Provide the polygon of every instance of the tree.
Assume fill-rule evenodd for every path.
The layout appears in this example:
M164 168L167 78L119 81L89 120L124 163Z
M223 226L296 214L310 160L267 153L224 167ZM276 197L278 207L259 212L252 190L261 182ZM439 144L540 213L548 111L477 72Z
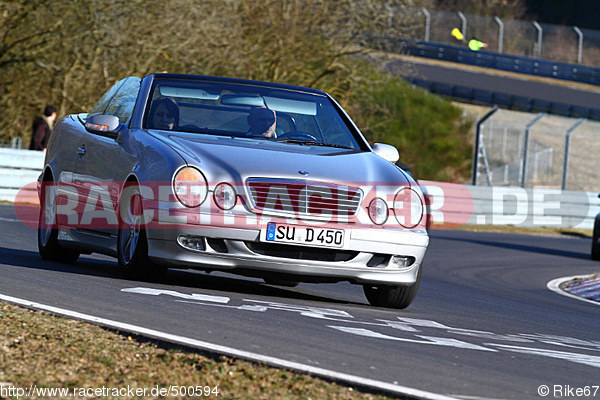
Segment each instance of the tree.
M341 0L334 2L323 0L208 0L200 2L192 0L90 0L84 1L18 0L0 3L6 11L1 15L0 70L1 106L5 112L0 117L0 140L20 136L28 140L30 122L48 102L56 105L60 115L88 111L104 91L121 78L131 75L143 76L151 72L163 71L238 77L320 87L343 98L360 77L354 70L350 56L368 50L357 46L356 38L364 32L390 32L388 3L375 0ZM396 12L395 33L408 26L402 12ZM403 3L397 0L389 3L400 11Z
M470 14L482 16L488 16L492 17L497 16L501 18L520 19L524 17L527 12L527 6L524 0L437 0L437 7L443 10L454 12L460 11L466 14Z

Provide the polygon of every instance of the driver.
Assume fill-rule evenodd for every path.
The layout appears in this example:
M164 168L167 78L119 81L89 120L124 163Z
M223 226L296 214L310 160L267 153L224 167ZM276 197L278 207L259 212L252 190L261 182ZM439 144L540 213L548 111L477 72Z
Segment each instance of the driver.
M165 97L160 97L153 101L150 111L150 115L149 124L152 129L173 130L179 125L179 107L175 101L171 98Z
M248 116L248 123L250 127L248 134L248 136L263 136L269 138L276 138L276 112L265 107L251 109Z

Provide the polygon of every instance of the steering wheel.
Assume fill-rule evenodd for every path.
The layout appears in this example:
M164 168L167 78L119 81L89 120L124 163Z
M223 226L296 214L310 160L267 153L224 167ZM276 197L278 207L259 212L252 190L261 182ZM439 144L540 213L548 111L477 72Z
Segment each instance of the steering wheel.
M316 137L306 132L302 131L290 131L277 136L279 137L277 138L287 138L299 140L305 140L319 142Z

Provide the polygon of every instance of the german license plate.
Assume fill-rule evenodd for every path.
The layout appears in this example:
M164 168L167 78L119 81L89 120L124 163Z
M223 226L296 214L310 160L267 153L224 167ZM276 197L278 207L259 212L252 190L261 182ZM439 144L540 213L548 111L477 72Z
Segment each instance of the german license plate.
M261 241L268 242L286 243L293 244L313 246L324 247L343 247L344 243L344 230L327 228L308 227L269 222L266 229L261 230Z

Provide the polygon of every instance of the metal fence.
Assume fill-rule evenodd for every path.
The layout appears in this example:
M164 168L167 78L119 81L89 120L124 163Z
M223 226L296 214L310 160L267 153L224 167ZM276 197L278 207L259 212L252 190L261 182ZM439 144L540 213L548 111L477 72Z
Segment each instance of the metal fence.
M6 148L19 149L23 148L23 142L22 138L18 137L16 137L11 140L0 140L0 148Z
M414 39L449 44L464 45L474 37L488 45L487 49L501 53L546 59L568 63L595 66L600 65L600 31L569 26L539 23L532 21L505 19L467 14L460 12L448 12L423 9L393 10L397 13L409 13L416 22L414 28ZM455 27L464 35L464 41L457 40L451 33Z
M497 109L478 125L472 182L476 185L497 186L520 186L526 188L550 188L577 191L600 191L600 170L598 166L598 156L600 152L600 122L585 119L569 118L545 114L534 114Z

